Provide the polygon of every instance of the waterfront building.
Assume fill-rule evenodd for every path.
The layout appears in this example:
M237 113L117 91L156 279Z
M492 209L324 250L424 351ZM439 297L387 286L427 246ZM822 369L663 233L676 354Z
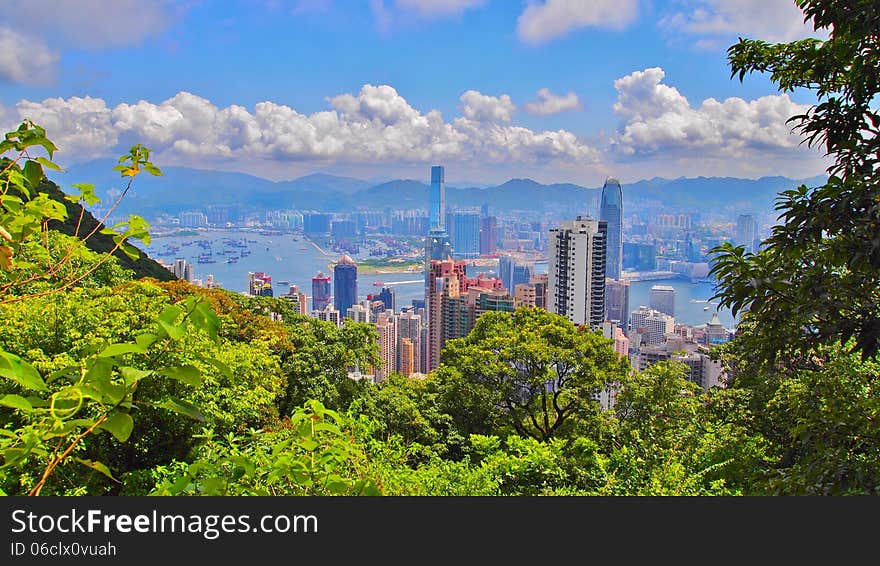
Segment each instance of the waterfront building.
M478 210L459 210L447 214L448 221L446 229L450 236L453 253L456 258L474 258L480 256L481 221Z
M330 304L332 296L331 291L331 277L319 271L317 275L312 278L312 311L320 311Z
M333 271L334 306L339 312L346 313L348 309L357 302L357 264L347 255L343 255L334 266Z
M624 330L627 326L629 315L629 304L630 282L606 278L606 313L605 317L607 321L616 321Z
M248 294L252 296L273 296L271 277L264 272L248 272L247 276L248 286Z
M675 288L668 285L653 285L650 290L650 294L649 305L651 308L675 317Z

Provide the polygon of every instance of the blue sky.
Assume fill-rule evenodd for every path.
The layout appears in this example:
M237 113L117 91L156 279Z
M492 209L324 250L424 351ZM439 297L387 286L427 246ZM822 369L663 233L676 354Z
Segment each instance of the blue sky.
M446 164L448 180L492 183L523 175L545 182L575 182L596 187L610 174L627 181L658 176L726 175L748 177L779 174L804 178L824 170L819 153L798 146L799 137L790 135L784 120L814 101L808 92L780 95L764 76L731 81L724 50L740 35L781 42L813 35L791 0L362 0L136 2L129 0L56 1L34 0L26 5L0 0L0 10L13 15L0 25L0 124L8 129L27 116L46 126L63 150L58 159L67 163L120 154L130 143L143 143L155 151L157 163L243 171L282 180L317 171L362 177L425 177L431 164Z

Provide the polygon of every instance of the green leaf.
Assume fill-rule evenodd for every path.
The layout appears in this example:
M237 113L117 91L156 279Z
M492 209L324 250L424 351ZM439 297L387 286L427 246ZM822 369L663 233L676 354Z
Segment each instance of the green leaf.
M118 368L127 386L129 386L151 375L151 371L142 370L131 367L126 366Z
M26 399L18 395L8 394L0 397L0 405L21 410L25 412L31 412L33 408L30 402Z
M44 392L48 390L38 371L34 367L17 356L0 350L0 375L14 381L23 387L34 390Z
M145 164L144 169L151 174L155 176L161 176L162 174L161 170L157 167L151 164Z
M189 402L178 399L170 398L156 405L157 406L189 417L201 422L206 422L205 418L197 408Z
M113 360L105 358L95 358L91 365L85 374L84 379L85 382L95 382L106 381L111 378L114 365Z
M132 417L126 413L116 413L100 424L99 428L109 431L115 438L121 442L127 441L133 429L134 423Z
M145 333L135 337L135 342L140 346L145 349L152 345L157 340L157 336L151 333Z
M124 343L120 343L118 344L112 344L106 347L98 356L103 358L112 357L130 353L146 353L146 348L138 344Z
M92 205L100 202L100 198L95 195L94 184L73 184L72 187L78 189L80 196L75 200L83 200L88 205Z
M179 306L175 305L169 305L157 316L156 320L159 321L165 322L169 324L174 324L179 316L184 312Z
M180 340L184 335L184 329L180 326L167 323L163 320L158 320L159 324L165 331L171 339L176 340Z
M39 186L43 177L43 170L39 163L29 160L25 162L25 163L22 171L29 184L33 189Z
M123 400L130 391L129 386L113 384L108 381L99 380L92 383L93 387L101 393L106 403L112 404L116 404Z
M192 386L199 386L202 381L201 373L199 371L195 366L189 365L184 366L174 367L166 367L158 370L158 373Z
M133 246L126 244L122 244L119 249L128 257L133 260L137 260L140 255L139 250Z
M98 461L87 459L74 458L75 460L81 464L94 470L99 472L115 482L121 483L113 477L108 467L104 464Z
M41 156L36 158L36 161L45 167L59 172L63 172L64 171L60 166L53 162Z

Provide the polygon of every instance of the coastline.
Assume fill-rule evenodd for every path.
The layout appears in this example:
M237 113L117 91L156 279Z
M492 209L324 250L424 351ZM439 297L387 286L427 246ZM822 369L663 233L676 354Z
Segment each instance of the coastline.
M332 256L326 251L322 248L315 242L306 236L302 234L302 238L310 244L320 253L324 256L328 258Z

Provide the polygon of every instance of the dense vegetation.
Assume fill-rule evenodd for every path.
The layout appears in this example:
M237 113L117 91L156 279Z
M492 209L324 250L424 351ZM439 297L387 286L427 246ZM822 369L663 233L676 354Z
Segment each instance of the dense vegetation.
M815 87L824 101L809 114L795 119L813 143L823 142L835 160L827 186L792 190L779 198L782 223L757 255L730 246L720 249L716 271L722 283L721 299L744 314L736 340L715 352L730 369L730 386L704 391L683 378L685 368L665 362L636 373L601 336L547 312L527 308L482 316L469 336L448 343L438 369L422 380L393 375L380 385L348 378L348 370L378 365L376 334L370 325L347 322L344 328L294 314L285 300L197 288L180 281L159 281L116 257L138 257L129 240L149 238L147 223L135 216L114 228L82 221L82 206L97 202L91 186L77 185L78 196L48 191L43 168L53 168L54 146L40 127L27 121L0 142L0 487L5 494L309 495L314 494L453 495L634 495L877 494L880 487L880 397L877 393L880 248L880 192L876 177L878 116L868 106L877 93L880 62L876 33L880 16L873 2L798 1L817 26L831 28L831 39L775 46L743 40L729 51L734 74L770 70L781 88ZM130 184L141 173L160 175L146 149L136 145L116 169ZM602 411L595 397L610 387L617 392L614 409ZM87 245L101 234L104 248Z

